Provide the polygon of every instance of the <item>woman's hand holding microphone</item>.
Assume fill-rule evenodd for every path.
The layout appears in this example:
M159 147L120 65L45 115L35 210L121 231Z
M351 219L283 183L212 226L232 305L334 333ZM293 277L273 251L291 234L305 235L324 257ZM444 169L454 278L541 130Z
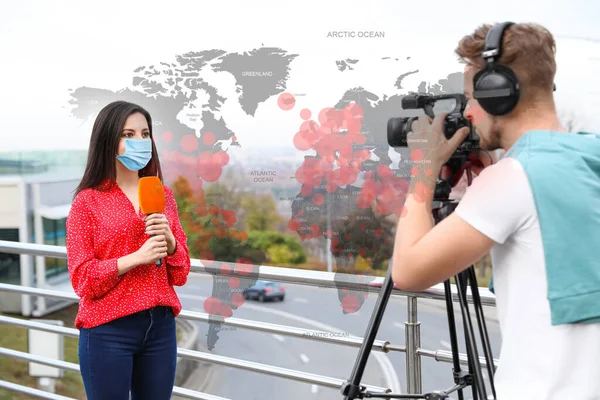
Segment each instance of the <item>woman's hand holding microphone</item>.
M170 228L170 224L164 214L150 214L144 219L146 226L145 233L150 236L138 250L126 256L119 258L117 263L118 269L118 274L121 275L130 270L140 265L153 264L157 261L173 254L176 249L176 240Z
M136 253L137 253L140 264L149 264L154 263L158 260L165 258L168 254L167 253L167 243L166 238L163 234L150 237L140 248Z

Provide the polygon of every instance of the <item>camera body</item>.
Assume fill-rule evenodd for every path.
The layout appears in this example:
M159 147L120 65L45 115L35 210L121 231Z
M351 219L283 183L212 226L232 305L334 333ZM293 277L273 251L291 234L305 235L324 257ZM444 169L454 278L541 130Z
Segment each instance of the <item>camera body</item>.
M442 100L455 100L455 106L448 114L444 120L443 133L448 140L461 128L467 126L470 131L468 135L458 147L445 165L450 168L450 175L445 178L437 177L434 195L434 200L440 202L448 202L453 187L458 181L462 172L462 167L467 162L469 154L473 151L479 149L479 137L475 132L470 121L463 116L467 102L466 97L462 94L454 94L432 95L413 93L403 97L402 102L403 109L423 109L426 115L435 119L433 108L436 102ZM393 147L408 147L408 135L412 130L412 123L419 118L415 117L396 117L388 120L387 131L388 144Z
M455 100L455 105L452 111L450 111L444 121L444 136L449 139L461 128L467 126L470 128L470 132L466 139L461 143L453 157L464 157L470 152L479 148L479 137L475 132L470 121L463 116L467 102L466 97L462 94L427 95L427 94L413 93L402 97L402 109L423 109L426 115L433 119L435 117L433 109L435 103L441 100ZM388 144L393 147L408 147L408 135L412 128L412 123L419 117L397 117L388 119L387 132Z

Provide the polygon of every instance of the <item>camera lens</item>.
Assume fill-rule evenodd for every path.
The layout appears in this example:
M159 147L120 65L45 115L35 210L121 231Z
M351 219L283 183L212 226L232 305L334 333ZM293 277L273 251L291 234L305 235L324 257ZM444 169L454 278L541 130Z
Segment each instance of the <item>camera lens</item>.
M407 132L405 128L408 118L397 117L399 118L392 118L388 120L387 128L387 132L388 144L392 147L407 147Z

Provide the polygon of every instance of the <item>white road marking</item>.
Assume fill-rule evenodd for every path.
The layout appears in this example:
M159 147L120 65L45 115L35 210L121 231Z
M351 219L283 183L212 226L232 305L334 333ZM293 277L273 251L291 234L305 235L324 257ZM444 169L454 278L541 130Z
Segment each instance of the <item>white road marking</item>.
M308 302L308 300L303 298L293 298L293 301L300 303L307 304Z
M272 337L277 340L281 342L284 342L285 340L286 339L282 336L277 334L272 334Z
M343 330L327 324L318 321L303 317L287 312L258 305L248 303L244 303L243 306L245 308L268 313L290 319L313 327L320 330L328 332L343 332ZM392 393L402 393L401 386L399 381L397 372L386 354L374 350L371 354L374 356L382 371L387 386L391 389ZM181 298L186 298L192 300L206 300L207 296L202 296L186 294L177 294Z
M308 357L309 356L304 355L306 354L301 354L300 357L304 363L308 363L310 361Z
M443 340L441 340L440 343L443 347L447 347L446 348L451 350L451 344Z
M318 392L318 386L314 384L312 384L311 387L311 391L314 395L315 394Z

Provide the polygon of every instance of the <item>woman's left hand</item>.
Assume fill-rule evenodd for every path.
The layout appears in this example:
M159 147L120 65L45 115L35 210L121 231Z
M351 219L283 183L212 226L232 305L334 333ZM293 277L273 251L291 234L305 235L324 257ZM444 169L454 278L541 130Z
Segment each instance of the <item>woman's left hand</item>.
M144 220L146 224L146 229L145 233L151 236L158 235L164 235L166 239L167 243L167 253L170 255L174 253L176 246L176 241L174 236L170 228L170 225L165 215L163 214L155 213L147 216Z

